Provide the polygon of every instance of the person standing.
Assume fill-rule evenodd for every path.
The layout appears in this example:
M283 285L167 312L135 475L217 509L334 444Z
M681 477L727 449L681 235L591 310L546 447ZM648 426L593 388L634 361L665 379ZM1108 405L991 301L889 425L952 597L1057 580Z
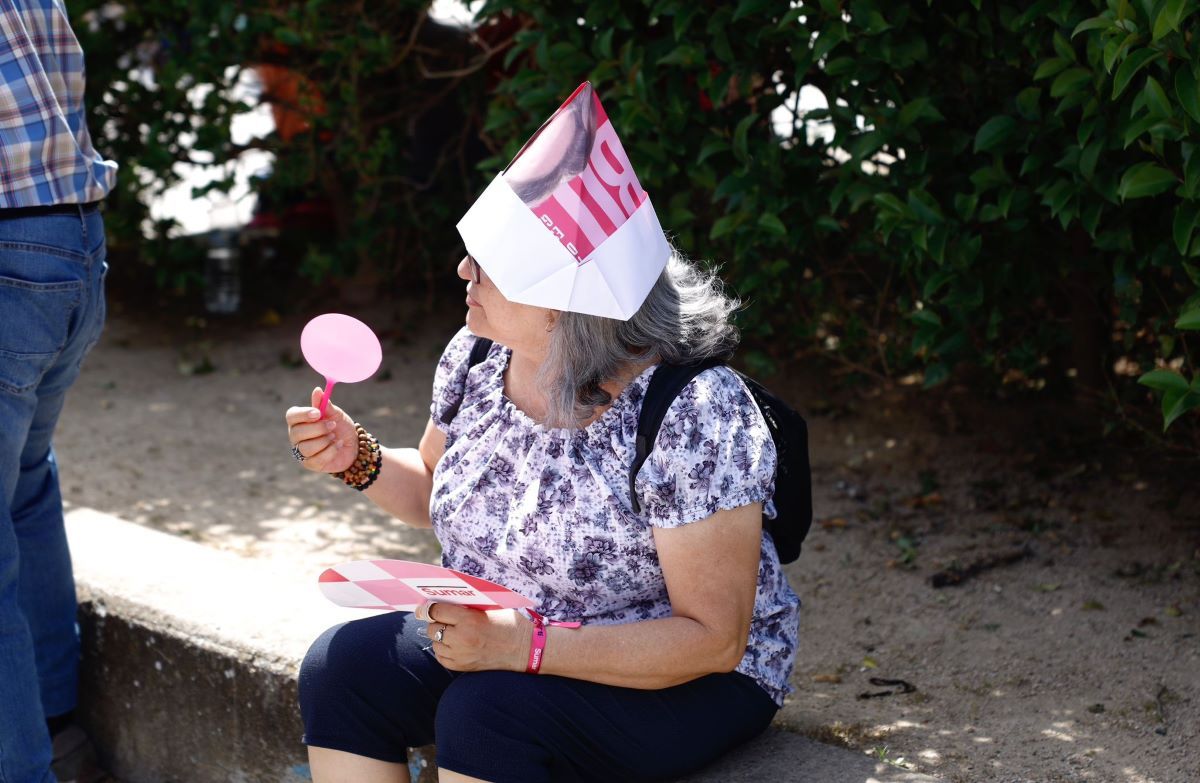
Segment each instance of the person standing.
M67 391L76 379L84 356L99 337L105 320L104 277L107 269L103 221L97 205L115 185L117 166L96 153L87 127L84 107L85 57L61 0L0 0L0 488L0 783L36 783L83 776L78 769L50 771L56 755L67 754L71 743L81 744L79 729L69 727L76 704L79 648L74 584L52 438Z

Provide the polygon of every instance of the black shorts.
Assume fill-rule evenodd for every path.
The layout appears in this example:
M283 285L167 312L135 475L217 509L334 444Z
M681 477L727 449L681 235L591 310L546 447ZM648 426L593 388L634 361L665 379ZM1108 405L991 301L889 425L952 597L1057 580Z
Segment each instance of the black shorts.
M766 729L778 708L757 682L739 672L709 675L678 686L657 690L631 689L554 676L495 671L456 674L442 667L428 648L429 640L416 632L425 625L410 614L396 612L354 621L329 629L312 646L303 663L298 681L306 744L348 752L390 762L406 762L407 748L436 743L438 767L497 783L534 783L542 781L633 781L671 779L701 767Z

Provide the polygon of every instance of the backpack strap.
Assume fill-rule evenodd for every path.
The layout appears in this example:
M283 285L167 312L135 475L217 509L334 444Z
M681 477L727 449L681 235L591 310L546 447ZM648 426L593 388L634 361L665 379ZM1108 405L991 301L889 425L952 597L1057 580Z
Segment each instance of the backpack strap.
M485 360L493 343L492 339L476 337L468 358L467 374L470 369ZM462 400L465 395L465 376L464 378L464 389L457 402L443 413L441 420L443 425L449 426L456 416L461 406Z
M635 487L636 478L654 445L659 429L667 411L683 388L702 372L725 363L721 359L710 358L695 364L686 365L660 364L651 377L639 415L636 442L636 454L629 473L629 487L632 510L640 514L641 510Z

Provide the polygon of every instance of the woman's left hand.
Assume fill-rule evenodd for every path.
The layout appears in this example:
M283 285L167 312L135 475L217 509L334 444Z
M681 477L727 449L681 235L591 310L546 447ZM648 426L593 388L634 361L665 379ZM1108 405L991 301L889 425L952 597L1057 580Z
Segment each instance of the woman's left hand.
M525 671L532 631L532 622L514 610L499 610L483 611L445 603L431 603L418 613L418 617L427 613L430 619L426 632L432 642L432 649L439 662L448 669L461 672L491 670ZM440 630L441 640L437 638Z

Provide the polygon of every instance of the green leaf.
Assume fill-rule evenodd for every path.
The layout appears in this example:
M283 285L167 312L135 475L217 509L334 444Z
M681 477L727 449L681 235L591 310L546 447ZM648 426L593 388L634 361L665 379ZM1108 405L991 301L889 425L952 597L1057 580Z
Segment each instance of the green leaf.
M952 270L943 269L936 272L929 278L925 282L922 293L923 299L928 301L932 301L936 293L943 287L957 276L957 272Z
M1042 62L1036 70L1034 76L1035 81L1050 77L1060 72L1070 64L1070 61L1055 57Z
M1008 187L1000 190L998 195L997 206L1004 218L1008 217L1011 205L1016 188L1014 187Z
M1091 142L1082 152L1079 159L1079 169L1084 178L1089 181L1093 179L1099 156L1105 144L1098 139Z
M930 236L928 252L939 265L943 263L945 258L945 250L950 234L950 232L946 226L941 226L933 229Z
M777 26L781 29L797 22L801 16L805 16L805 9L799 6L790 9L787 13L782 16Z
M1072 39L1080 33L1096 29L1111 29L1114 25L1113 20L1102 16L1097 16L1085 20L1081 22L1076 26L1071 35Z
M697 164L703 163L708 158L715 154L729 150L730 146L729 142L721 138L715 138L706 141L702 147L697 160Z
M1028 120L1036 120L1040 116L1039 103L1042 90L1037 87L1027 87L1017 94L1015 101L1018 110L1022 117Z
M921 325L939 328L942 326L942 321L936 312L928 309L915 310L909 317L915 323Z
M1127 147L1148 131L1157 126L1161 125L1163 121L1158 117L1148 114L1140 118L1127 126L1124 130L1123 142L1125 147Z
M875 10L867 11L865 22L865 28L868 34L875 35L892 28L891 26L882 15L882 14Z
M842 225L835 219L828 215L822 215L816 219L814 225L818 228L826 232L833 233L837 233L842 231Z
M949 368L944 364L939 362L929 365L925 370L923 388L928 389L939 385L947 380L950 376Z
M925 224L938 225L945 221L937 201L929 193L923 190L911 190L907 202L914 215Z
M733 213L721 217L714 223L710 231L709 238L714 240L724 236L734 229L741 220L742 216L741 213Z
M678 65L686 67L691 66L703 61L703 52L697 47L690 44L680 44L658 60L658 65Z
M1163 369L1156 369L1144 374L1138 379L1138 383L1161 392L1176 390L1184 392L1189 390L1188 382L1183 376L1176 372Z
M779 217L773 213L769 212L764 212L757 221L758 226L769 234L782 237L787 235L787 231L786 227Z
M701 11L701 8L693 7L674 15L673 29L674 39L677 42L683 38L691 23Z
M1193 151L1186 160L1184 168L1184 196L1189 199L1194 198L1200 193L1200 149Z
M1164 432L1169 428L1174 421L1189 411L1200 407L1200 393L1190 391L1179 396L1176 402L1168 408L1166 404L1168 396L1164 395Z
M1200 308L1196 308L1186 312L1179 318L1175 324L1175 328L1183 330L1200 330Z
M1162 55L1161 51L1144 47L1134 52L1122 62L1114 78L1112 99L1117 99L1125 89L1134 76L1145 66Z
M1096 199L1092 199L1086 203L1081 213L1080 217L1081 225L1094 240L1103 208L1103 201Z
M1186 261L1182 264L1185 273L1194 285L1200 288L1200 265L1195 265Z
M299 33L295 30L285 27L275 27L274 32L275 38L285 45L292 46L298 46L302 44L302 39Z
M1200 213L1200 204L1192 201L1180 203L1176 208L1173 224L1173 237L1177 248L1182 256L1186 253Z
M1090 70L1080 67L1073 67L1062 72L1052 82L1049 93L1051 97L1061 97L1073 92L1085 84L1091 81L1093 75Z
M970 175L970 180L980 192L985 191L997 186L1010 183L1011 178L1001 165L990 165L977 170Z
M612 59L613 55L613 36L616 28L610 28L597 37L595 45L602 58L607 59Z
M1122 40L1114 35L1105 46L1103 52L1103 62L1106 72L1111 74L1116 63L1123 60L1127 54L1130 47L1139 40L1139 35L1135 32L1130 32Z
M821 61L840 43L847 39L848 32L845 24L839 18L837 22L829 25L819 33L813 47L813 56L815 60Z
M978 196L971 194L957 194L954 198L955 209L959 216L964 220L969 220L974 213L978 202Z
M1056 215L1065 208L1077 190L1076 183L1070 179L1061 179L1047 189L1043 195L1042 203L1049 207L1052 215Z
M898 123L901 128L906 128L910 126L917 120L923 118L934 120L941 120L945 118L932 103L931 99L925 96L921 96L907 103L901 111L898 118Z
M750 127L758 120L758 113L751 113L740 121L735 129L733 137L733 147L734 155L741 161L747 160L748 152L748 146L747 137Z
M1061 58L1072 61L1076 61L1077 57L1075 52L1069 42L1057 30L1053 32L1052 40L1052 44L1055 51Z
M1082 105L1090 99L1090 93L1081 90L1068 93L1064 96L1055 109L1055 116L1061 116L1065 113Z
M1079 143L1080 147L1084 147L1092 137L1092 133L1096 132L1096 126L1097 118L1092 118L1081 121L1079 125L1079 130L1075 130L1075 141Z
M860 60L856 57L845 56L837 58L827 63L824 69L826 74L831 77L844 75L850 73L859 66Z
M1154 163L1144 162L1131 167L1123 174L1118 189L1118 196L1123 200L1141 198L1156 195L1165 191L1178 183L1177 177L1169 171Z
M1156 41L1171 32L1178 30L1180 23L1185 15L1185 9L1187 5L1187 0L1166 0L1153 24L1152 40Z
M908 207L901 200L891 193L878 193L873 196L873 201L884 210L903 217L912 217Z
M1187 63L1181 63L1177 71L1175 81L1175 92L1180 104L1190 117L1200 124L1200 93L1194 73Z
M1144 92L1147 107L1152 114L1161 118L1169 118L1173 113L1173 108L1162 86L1153 76L1147 76Z
M743 18L757 13L761 11L769 4L769 0L741 0L733 14L732 20L736 21Z
M975 137L974 148L976 152L982 151L986 152L995 150L1003 145L1013 133L1016 127L1016 120L1008 115L998 115L990 119L980 127Z

